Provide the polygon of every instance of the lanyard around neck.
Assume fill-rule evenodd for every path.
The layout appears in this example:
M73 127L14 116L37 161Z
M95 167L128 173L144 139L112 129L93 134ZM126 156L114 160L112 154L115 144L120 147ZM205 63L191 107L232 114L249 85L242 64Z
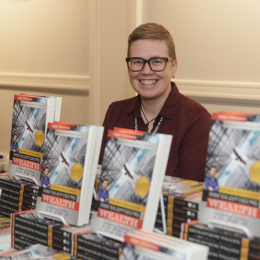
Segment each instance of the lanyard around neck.
M156 127L152 133L156 133L157 132L160 125L163 119L163 117L161 117ZM135 129L137 132L138 128L138 120L136 116L135 117Z

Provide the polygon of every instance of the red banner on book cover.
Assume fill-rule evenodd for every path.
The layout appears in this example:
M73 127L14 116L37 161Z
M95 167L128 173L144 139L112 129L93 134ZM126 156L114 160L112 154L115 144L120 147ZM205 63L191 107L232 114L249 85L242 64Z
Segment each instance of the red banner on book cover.
M13 157L12 160L12 164L19 166L25 167L31 169L41 171L42 165L39 163L34 162L18 158Z
M54 205L65 208L77 211L79 211L79 203L71 200L60 198L58 197L45 194L42 194L41 201L46 203Z
M32 97L24 96L15 95L14 98L14 100L22 101L31 102L33 101L33 98Z
M71 125L75 125L76 124L71 124L65 123L67 124L55 123L48 123L48 129L62 130L66 131L70 131L71 129Z
M100 208L99 207L97 216L120 224L139 229L142 228L143 221L139 219L126 215L109 210L108 210Z
M230 213L242 215L254 218L260 218L260 209L256 207L250 206L245 205L243 204L232 202L227 201L213 198L207 198L207 207L217 209L223 211L230 212Z
M106 136L111 137L124 139L133 140L137 140L137 135L130 134L126 133L121 133L115 130L109 130L108 133L108 135Z

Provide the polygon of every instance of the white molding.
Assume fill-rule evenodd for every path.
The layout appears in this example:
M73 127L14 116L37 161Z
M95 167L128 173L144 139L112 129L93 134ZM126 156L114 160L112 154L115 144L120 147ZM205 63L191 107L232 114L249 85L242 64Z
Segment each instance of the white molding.
M43 74L37 74L15 73L8 73L0 72L0 89L11 89L35 91L46 91L54 93L58 93L67 92L74 95L88 95L89 91L89 76L73 75L65 75Z
M236 88L244 88L248 89L249 88L256 89L260 89L260 82L240 82L222 81L213 81L195 80L189 80L177 79L172 80L177 84L180 85L200 86L205 86L222 87L227 88L225 87Z
M216 93L204 92L203 92L181 91L182 94L191 98L201 103L210 103L229 104L241 106L255 106L260 107L260 95L257 95L227 94Z
M90 83L89 81L90 90L89 88L90 93L89 108L88 106L89 112L89 124L97 125L101 125L100 114L100 110L101 112L100 105L101 107L100 98L100 88L101 90L100 81L101 74L100 72L101 68L100 67L101 64L100 59L100 6L100 0L90 0L89 3L89 57L88 61L90 65L91 63L90 70Z
M240 106L253 106L260 107L260 94L258 94L260 89L260 83L244 82L215 81L191 80L174 79L174 81L179 88L181 93L201 103L224 104L230 104ZM239 93L235 93L235 89L240 89ZM223 94L223 88L225 88L225 92ZM251 92L255 94L246 94ZM195 86L199 88L196 90ZM192 91L189 89L193 89Z

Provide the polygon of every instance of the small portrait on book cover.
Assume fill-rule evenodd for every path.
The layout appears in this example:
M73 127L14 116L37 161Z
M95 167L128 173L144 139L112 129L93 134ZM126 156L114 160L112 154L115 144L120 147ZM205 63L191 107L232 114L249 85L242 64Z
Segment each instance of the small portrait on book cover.
M11 151L19 153L19 148L17 140L17 135L15 134L14 133L13 140L11 143Z
M107 190L108 184L109 184L107 179L105 179L102 184L102 189L101 187L98 191L97 198L98 196L97 200L105 203L109 203L109 192Z
M215 176L217 172L217 170L215 166L211 166L209 173L210 173L210 176L206 177L205 180L205 189L211 191L219 192L219 186L218 181L215 177Z
M48 176L49 172L49 168L47 166L44 171L44 176L41 177L41 187L46 188L50 188L50 180Z

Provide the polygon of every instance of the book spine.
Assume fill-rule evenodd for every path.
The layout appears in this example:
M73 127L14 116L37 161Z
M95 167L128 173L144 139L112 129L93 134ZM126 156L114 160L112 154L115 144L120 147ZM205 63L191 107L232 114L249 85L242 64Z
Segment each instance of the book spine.
M241 254L241 247L233 247L227 244L219 244L219 241L211 240L205 237L193 235L188 234L184 234L180 236L184 237L182 238L185 240L203 245L208 246L210 249L215 250L220 250L224 252L238 256L244 256L242 255Z

